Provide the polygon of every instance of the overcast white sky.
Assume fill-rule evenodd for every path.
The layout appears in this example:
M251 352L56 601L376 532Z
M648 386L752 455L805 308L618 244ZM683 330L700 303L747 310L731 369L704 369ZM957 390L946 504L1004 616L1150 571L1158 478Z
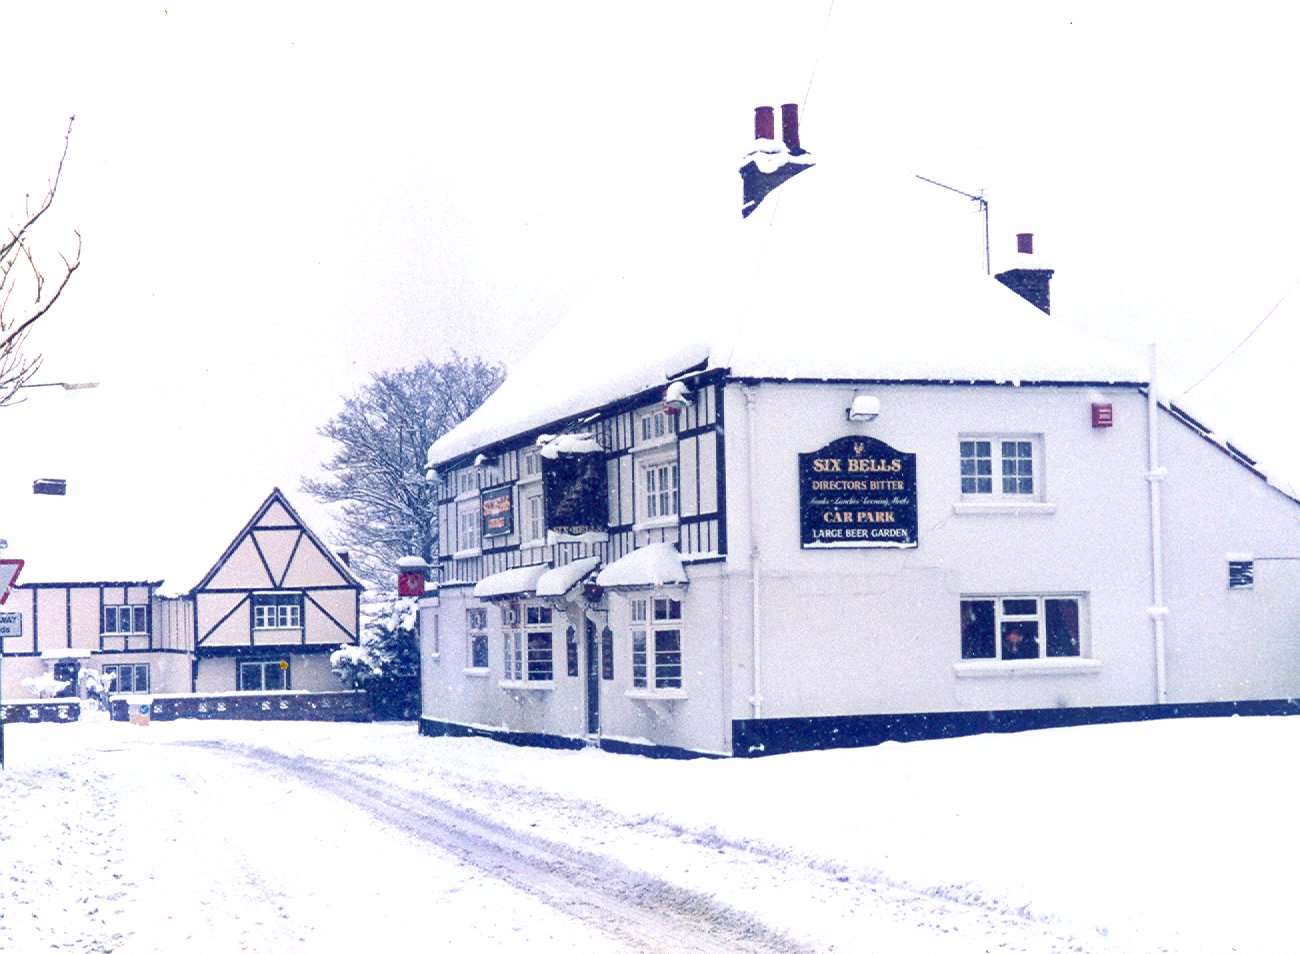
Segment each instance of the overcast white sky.
M802 130L810 150L856 150L865 176L913 170L990 197L995 248L1028 229L1055 268L1054 314L1135 346L1160 341L1166 390L1178 394L1218 360L1300 279L1300 166L1293 114L1295 22L1271 5L1235 8L1229 20L1170 7L1086 4L946 5L812 4L579 3L385 4L161 3L38 4L6 13L0 56L11 79L0 136L0 211L43 186L60 149L67 115L78 115L63 190L40 240L50 253L81 229L85 265L30 344L47 355L42 379L102 381L94 392L43 391L0 414L0 534L28 564L25 579L165 577L171 590L192 586L272 486L279 485L328 538L328 519L296 487L330 451L314 431L372 371L458 351L511 361L597 281L689 235L695 222L739 213L738 161L749 141L753 105L807 99ZM1188 403L1277 470L1300 482L1292 387L1300 335L1300 291ZM67 498L32 497L32 478L65 476ZM972 229L972 209L954 196L953 230Z

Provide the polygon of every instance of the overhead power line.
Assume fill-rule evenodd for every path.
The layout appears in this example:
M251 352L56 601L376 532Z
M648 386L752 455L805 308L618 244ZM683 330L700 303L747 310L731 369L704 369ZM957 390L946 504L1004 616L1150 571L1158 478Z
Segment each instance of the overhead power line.
M1256 334L1300 285L1300 276L1296 277L1286 291L1255 326L1226 354L1194 383L1181 393L1185 396L1189 394L1217 371L1221 367Z

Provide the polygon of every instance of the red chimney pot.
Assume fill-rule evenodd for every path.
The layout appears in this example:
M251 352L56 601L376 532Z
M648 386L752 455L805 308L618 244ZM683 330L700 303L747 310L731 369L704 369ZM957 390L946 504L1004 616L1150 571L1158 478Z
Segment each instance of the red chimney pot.
M774 109L770 106L755 107L755 139L774 139Z

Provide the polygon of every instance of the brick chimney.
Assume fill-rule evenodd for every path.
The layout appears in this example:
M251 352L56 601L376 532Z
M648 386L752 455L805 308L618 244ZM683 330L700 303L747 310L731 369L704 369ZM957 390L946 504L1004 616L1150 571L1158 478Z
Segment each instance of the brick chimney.
M779 143L775 136L775 109L771 106L755 107L754 128L754 142L740 169L743 188L742 216L747 217L770 192L785 181L815 164L810 156L800 145L798 104L788 103L781 106L782 137Z
M1016 233L1017 254L1027 258L1011 268L994 276L997 280L1041 310L1046 314L1050 314L1050 283L1055 269L1040 266L1032 257L1034 252L1034 233Z

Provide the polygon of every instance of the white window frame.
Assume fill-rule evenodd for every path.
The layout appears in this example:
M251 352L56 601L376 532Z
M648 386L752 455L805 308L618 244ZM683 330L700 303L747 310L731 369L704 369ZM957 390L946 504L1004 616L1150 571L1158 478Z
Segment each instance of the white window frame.
M555 631L556 613L551 607L541 603L510 602L502 605L502 618L503 672L500 684L502 688L525 688L548 689L554 687L555 655ZM540 642L543 637L547 641L544 648Z
M252 628L257 631L272 631L299 630L303 629L304 602L302 593L276 593L254 593L251 598ZM270 599L276 602L258 604L259 599Z
M243 692L263 692L286 691L291 688L291 668L287 666L282 667L280 663L287 663L287 659L262 659L258 660L237 660L237 670L236 691ZM279 689L266 689L265 675L268 667L283 673L283 686ZM255 689L248 689L244 688L245 679L244 674L245 669L255 669L260 669L259 679L263 687Z
M520 489L521 546L537 546L546 544L546 533L543 488L538 484ZM535 506L536 513L532 512Z
M533 483L542 479L542 467L540 451L536 446L520 450L520 473L517 483L522 484Z
M1045 499L1044 441L1042 434L1008 433L964 433L959 436L957 451L959 464L958 487L961 501L969 503L1026 504L1041 502ZM1007 454L1007 445L1013 445L1012 452L1022 450L1024 445L1029 445L1030 491L1007 490L1006 480L1016 481L1023 478L1003 473L1006 466L1025 458ZM965 462L977 460L974 455L967 456L967 444L987 442L989 453L987 459L990 464L990 474L969 473ZM989 483L989 490L972 489L968 482L986 478Z
M137 636L149 634L149 608L148 604L130 603L121 604L105 604L101 616L101 635L110 636ZM136 626L137 618L143 619L143 629ZM109 618L113 618L113 628L109 627Z
M634 446L639 447L653 447L675 442L677 438L678 422L678 415L668 413L662 406L657 405L638 413L634 427Z
M656 527L677 525L680 518L680 465L677 455L658 455L637 460L636 520L634 526L637 530ZM666 473L671 475L672 485L668 490L663 487L663 477Z
M481 551L481 505L476 491L472 500L459 502L456 507L457 521L457 549L453 555L453 559L462 559L479 555Z
M466 654L464 671L468 674L484 674L490 672L490 645L487 619L488 607L466 607ZM483 665L475 665L475 646L477 641L482 647Z
M630 674L631 688L626 694L635 698L685 698L685 673L683 659L684 602L681 594L657 592L643 596L634 596L629 600L630 638ZM676 649L669 642L668 633L675 633Z
M1100 667L1099 661L1093 657L1089 623L1089 596L1084 592L1034 593L963 594L959 601L962 623L958 630L958 652L960 661L955 665L958 676L973 676L1026 673L1096 672ZM1074 654L1049 655L1047 605L1048 601L1072 601L1077 607L1077 646ZM969 603L991 602L993 606L992 632L993 656L966 656L964 625ZM1011 658L1005 656L1006 637L1004 626L1014 628L1017 623L1035 626L1036 655ZM1005 604L1010 601L1033 601L1035 605L1031 612L1010 611Z
M112 676L113 681L108 692L117 692L135 694L148 694L151 690L151 675L149 663L111 663L102 665L101 670L105 677ZM123 669L131 672L132 682L132 688L128 690L122 688L122 682L120 674ZM138 688L139 681L138 677L142 671L144 675L144 688Z

